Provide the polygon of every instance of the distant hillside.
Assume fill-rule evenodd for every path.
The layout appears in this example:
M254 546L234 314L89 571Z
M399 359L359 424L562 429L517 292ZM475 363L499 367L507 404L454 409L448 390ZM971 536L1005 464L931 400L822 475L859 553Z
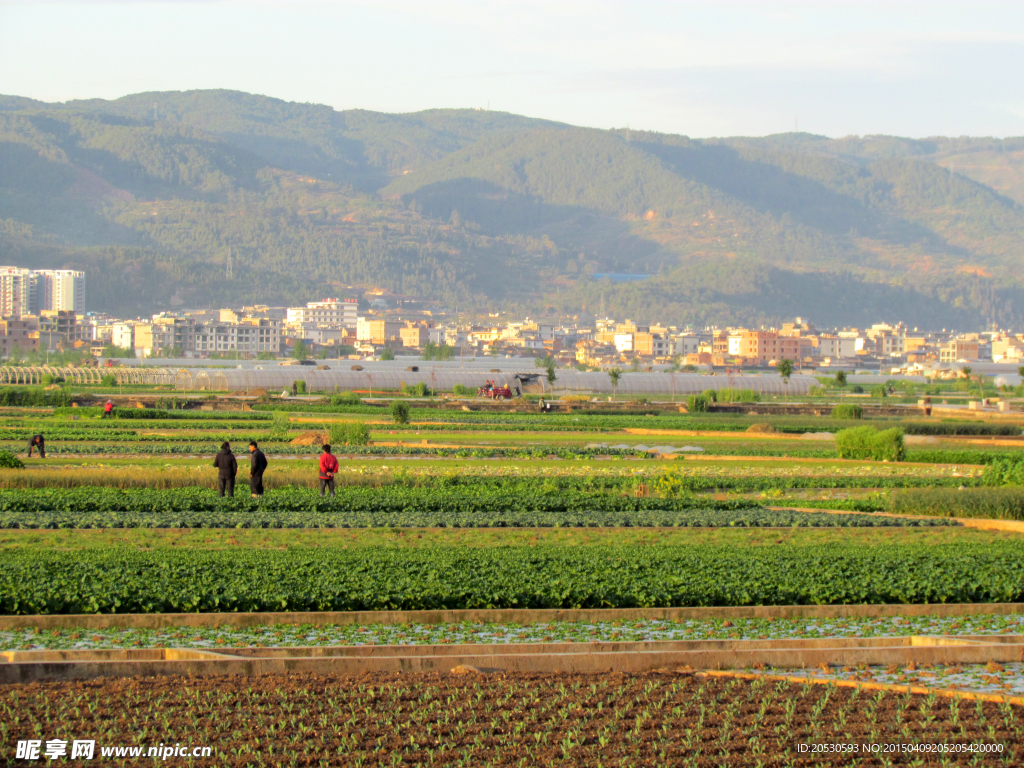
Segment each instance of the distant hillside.
M1022 324L1024 305L1019 266L1024 244L1024 139L904 139L896 137L829 138L804 134L706 140L637 131L599 131L484 110L440 110L394 115L293 103L229 90L137 94L119 99L52 104L0 95L0 260L19 264L83 268L89 272L90 308L133 314L160 306L305 301L350 285L372 285L481 310L503 308L539 314L611 312L672 322L757 322L804 314L822 323L860 323L885 317L923 325L964 327L981 323ZM607 272L650 274L648 280L620 285L592 277ZM223 279L229 248L234 262L233 280Z

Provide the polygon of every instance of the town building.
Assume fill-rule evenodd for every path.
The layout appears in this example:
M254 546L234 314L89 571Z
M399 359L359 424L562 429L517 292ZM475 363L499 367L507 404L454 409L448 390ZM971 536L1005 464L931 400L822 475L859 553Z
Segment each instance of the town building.
M358 324L358 305L356 299L327 299L317 302L310 302L304 307L287 308L286 322L290 325L299 325L314 324L319 327L356 329Z
M357 317L356 337L358 341L369 342L376 345L382 345L389 340L400 339L400 331L402 327L402 322L394 319L378 319L363 317Z
M16 352L25 353L38 351L38 325L34 318L3 317L0 321L0 355L7 357Z

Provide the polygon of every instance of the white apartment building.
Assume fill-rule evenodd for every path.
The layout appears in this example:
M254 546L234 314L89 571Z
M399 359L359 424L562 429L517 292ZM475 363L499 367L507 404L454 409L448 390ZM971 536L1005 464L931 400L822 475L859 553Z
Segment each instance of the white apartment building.
M743 355L743 336L740 334L734 334L727 337L728 343L728 355L739 357Z
M36 272L39 307L40 310L59 310L72 311L82 317L85 313L85 273L81 271L67 270L44 270Z
M110 343L114 346L126 349L134 349L135 345L135 323L121 322L119 323L113 323L110 327Z
M263 318L248 318L235 323L205 322L195 324L195 351L200 354L235 352L243 354L257 354L261 352L277 353L280 349L281 333L280 321Z
M38 313L44 310L59 310L75 312L80 317L85 314L85 272L71 270L33 270L10 266L0 267L0 314L7 316L18 316Z
M675 337L673 344L673 353L680 355L697 354L703 339L700 335L694 334L681 334Z
M850 337L834 336L826 334L819 334L818 339L817 355L822 357L839 358L854 358L858 349L858 341L862 341L855 337Z
M287 308L286 324L306 327L310 324L331 328L338 328L357 329L357 322L358 307L356 299L326 299L319 302L309 302L306 307Z
M8 266L0 267L0 315L7 317L18 317L29 314L34 314L38 311L37 302L36 281L32 270Z

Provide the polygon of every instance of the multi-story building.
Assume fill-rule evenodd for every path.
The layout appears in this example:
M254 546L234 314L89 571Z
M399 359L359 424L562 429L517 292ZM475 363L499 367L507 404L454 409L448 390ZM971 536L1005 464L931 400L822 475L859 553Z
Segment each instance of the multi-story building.
M111 332L110 343L114 346L124 349L135 349L135 323L121 322L111 324Z
M358 321L357 314L357 299L326 299L322 301L308 303L306 307L287 308L286 322L290 325L295 324L302 325L312 323L318 326L356 329Z
M41 333L52 334L58 334L67 342L72 344L76 341L82 340L76 313L72 311L62 310L43 310L38 313L38 329Z
M418 323L409 323L405 327L401 328L399 333L403 346L414 348L420 348L424 346L429 339L429 330L425 325Z
M360 316L357 320L357 331L356 336L358 340L380 345L389 340L400 339L401 322L397 320L383 319L373 319Z
M183 354L195 350L196 328L197 323L193 317L179 317L162 314L153 317L153 322L148 324L139 324L134 327L134 344L137 354L141 357L150 357L163 352L177 354Z
M740 347L740 356L746 359L755 361L759 365L765 365L774 360L782 359L779 336L776 331L762 330L743 330L741 334Z
M0 268L0 315L7 317L18 317L25 315L33 314L38 311L35 273L31 270L15 267L5 266Z
M85 314L85 272L71 270L35 270L6 266L0 268L0 313L9 316L36 314L44 310L60 310L74 312L80 316Z
M200 354L221 353L256 354L263 352L278 353L280 350L281 326L279 321L265 318L245 318L236 323L218 322L211 321L195 324L195 351Z
M991 343L992 357L993 362L1012 362L1019 363L1024 361L1024 342L1019 338L1012 336L997 339L993 339Z
M0 355L9 356L16 350L23 353L37 351L38 337L34 332L38 331L38 325L34 318L28 318L5 317L0 320Z
M821 333L818 337L818 345L817 350L819 356L831 358L855 358L857 350L856 338L845 338L830 334Z
M85 314L85 273L81 271L69 270L41 270L34 273L37 281L38 303L39 310L60 310L74 312L81 316Z
M954 339L940 349L940 362L947 363L974 361L979 360L979 344L978 340Z

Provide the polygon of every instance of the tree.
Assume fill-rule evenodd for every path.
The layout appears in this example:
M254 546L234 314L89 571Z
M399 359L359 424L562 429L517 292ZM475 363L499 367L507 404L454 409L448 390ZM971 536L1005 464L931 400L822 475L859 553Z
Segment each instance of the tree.
M1019 368L1018 366L1018 373L1024 380L1024 366L1020 366Z
M380 356L380 361L391 361L395 360L395 355L393 350L389 347L385 347Z
M793 372L793 361L784 358L777 363L777 370L786 387L786 393L788 396L788 385Z
M838 389L839 388L841 392L841 396L844 394L843 391L847 385L847 375L845 371L841 370L835 374L835 383Z
M555 362L549 358L549 359L545 367L546 369L546 373L549 384L553 385L557 379Z
M407 424L409 421L409 408L408 404L400 400L395 400L392 404L390 410L392 418L396 424Z
M300 360L305 359L308 355L309 350L307 345L303 339L299 339L295 342L293 354L294 359Z
M617 386L619 382L622 372L619 368L613 368L608 371L608 375L610 379L611 383L613 387L613 397L617 390Z
M641 358L639 356L635 356L631 362L631 370L635 372L639 371L640 366L641 362Z
M971 366L963 365L960 370L969 381L974 370Z

